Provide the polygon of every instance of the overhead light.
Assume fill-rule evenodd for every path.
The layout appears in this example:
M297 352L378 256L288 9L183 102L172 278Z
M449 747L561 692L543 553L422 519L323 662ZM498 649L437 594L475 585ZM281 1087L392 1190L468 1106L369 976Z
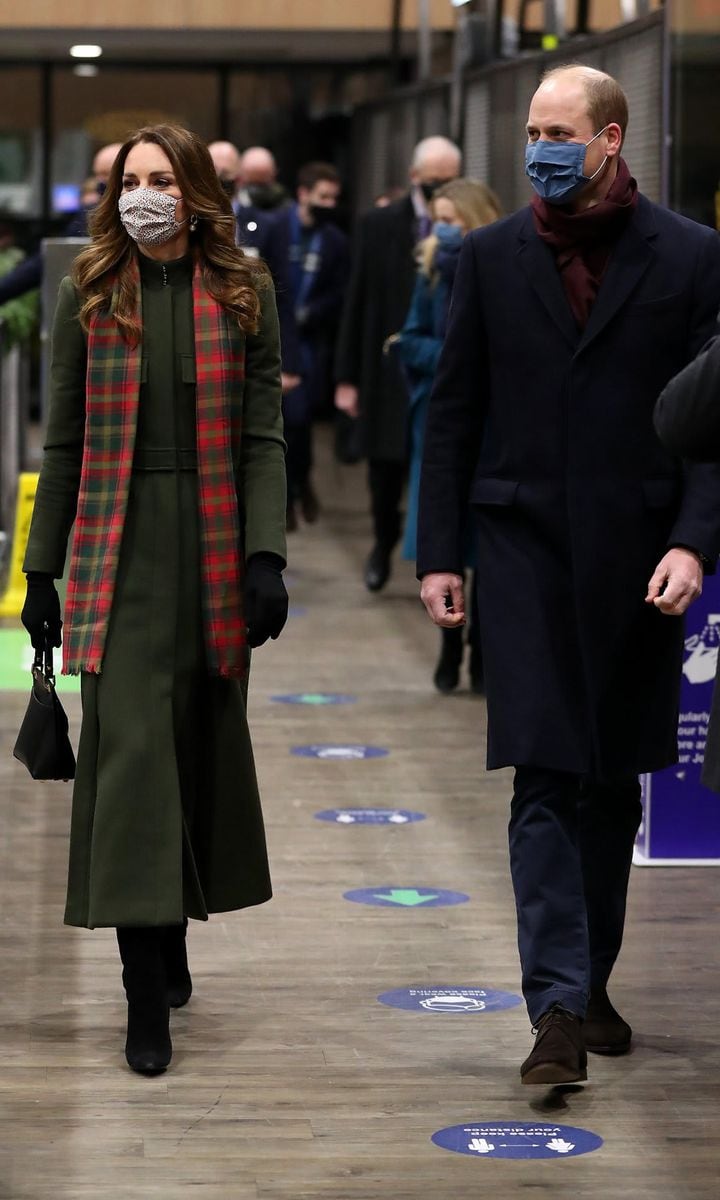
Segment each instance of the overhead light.
M99 58L103 52L101 46L89 44L86 45L78 44L71 47L69 52L72 57L80 59L88 59Z
M99 75L99 69L96 65L89 63L80 63L73 67L73 74L78 77L87 78L95 77Z

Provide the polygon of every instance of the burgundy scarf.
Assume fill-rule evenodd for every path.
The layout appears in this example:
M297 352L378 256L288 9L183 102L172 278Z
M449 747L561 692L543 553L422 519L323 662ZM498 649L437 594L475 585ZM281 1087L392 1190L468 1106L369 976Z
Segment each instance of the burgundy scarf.
M637 185L622 157L619 162L617 175L605 198L594 206L579 212L573 212L569 207L549 204L537 195L533 196L531 204L536 233L554 252L565 292L574 316L581 330L585 329L613 249L632 216L638 201Z

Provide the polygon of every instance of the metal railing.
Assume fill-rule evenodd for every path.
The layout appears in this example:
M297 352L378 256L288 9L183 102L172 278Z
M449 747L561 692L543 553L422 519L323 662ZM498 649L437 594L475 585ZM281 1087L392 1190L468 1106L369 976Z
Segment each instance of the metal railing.
M21 345L3 346L3 322L0 318L0 530L9 536L14 516L18 478L25 465L26 430L29 418L30 392L29 381L29 357Z

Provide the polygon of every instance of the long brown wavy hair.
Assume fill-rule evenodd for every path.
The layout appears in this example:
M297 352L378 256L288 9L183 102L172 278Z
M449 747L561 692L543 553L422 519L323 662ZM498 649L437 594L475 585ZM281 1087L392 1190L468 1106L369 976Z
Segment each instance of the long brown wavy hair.
M135 264L138 250L120 220L118 202L122 193L125 162L131 150L140 143L155 143L167 154L189 213L198 215L197 229L190 232L190 249L196 262L200 262L205 289L235 318L245 333L257 333L260 309L258 290L269 284L269 276L263 263L245 256L235 243L236 222L229 199L221 187L207 146L196 134L178 125L163 124L141 128L123 144L113 165L105 193L90 219L92 242L75 260L72 277L82 296L80 322L87 331L96 312L111 309L123 338L134 346L142 337L142 328L138 316Z

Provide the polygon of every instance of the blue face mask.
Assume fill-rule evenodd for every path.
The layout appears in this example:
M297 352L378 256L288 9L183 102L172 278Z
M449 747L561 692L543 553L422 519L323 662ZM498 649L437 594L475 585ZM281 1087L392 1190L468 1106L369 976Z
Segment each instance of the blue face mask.
M459 226L451 225L445 222L437 222L433 226L432 231L434 235L443 249L452 249L457 248L461 245L463 238L463 231Z
M586 151L589 145L606 130L605 126L588 143L566 142L556 142L541 140L528 144L525 149L525 169L535 191L550 204L566 204L597 177L603 170L608 160L607 155L598 169L590 178L583 174Z

